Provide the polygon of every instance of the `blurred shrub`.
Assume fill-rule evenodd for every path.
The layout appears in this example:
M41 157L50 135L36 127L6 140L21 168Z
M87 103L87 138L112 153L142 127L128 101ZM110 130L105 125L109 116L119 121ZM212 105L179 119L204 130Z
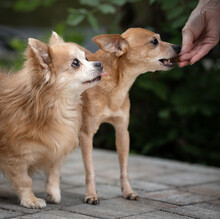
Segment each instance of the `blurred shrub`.
M52 6L56 1L59 1L57 0L18 0L13 4L13 8L15 11L26 12L31 12L35 10L39 7L41 6L48 7Z
M84 20L88 20L87 21L93 29L94 31L98 31L100 27L99 22L97 18L97 15L101 13L102 14L104 15L109 14L114 14L114 21L113 19L110 29L109 27L109 31L114 31L114 28L116 24L117 26L119 22L122 17L118 10L119 8L128 3L134 3L139 1L141 0L89 0L79 0L79 3L83 6L89 7L87 8L89 9L84 8L76 9L70 8L69 10L69 14L67 20L67 24L71 26L76 26L83 22Z

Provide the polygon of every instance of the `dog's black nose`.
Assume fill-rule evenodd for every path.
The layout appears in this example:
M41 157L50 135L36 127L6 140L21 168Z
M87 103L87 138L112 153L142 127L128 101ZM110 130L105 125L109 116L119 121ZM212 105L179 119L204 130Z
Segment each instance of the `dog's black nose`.
M181 46L177 45L172 45L172 47L177 54L179 54L181 51Z
M101 62L98 61L94 63L94 66L100 70L103 70L103 66L102 66Z

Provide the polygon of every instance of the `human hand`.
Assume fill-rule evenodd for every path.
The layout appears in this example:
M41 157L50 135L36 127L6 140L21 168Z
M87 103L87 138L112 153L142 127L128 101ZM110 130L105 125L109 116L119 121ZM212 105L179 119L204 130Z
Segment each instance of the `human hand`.
M196 8L192 12L189 18L182 31L182 50L179 57L179 62L178 64L180 68L189 64L193 64L199 60L204 56L217 44L219 40L220 28L220 0L200 0L200 1Z

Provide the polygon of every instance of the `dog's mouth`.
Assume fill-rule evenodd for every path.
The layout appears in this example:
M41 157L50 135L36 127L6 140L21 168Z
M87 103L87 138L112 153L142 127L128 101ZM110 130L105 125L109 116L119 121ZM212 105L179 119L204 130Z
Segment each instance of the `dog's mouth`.
M178 62L178 57L172 57L174 58L167 59L163 58L165 59L159 59L159 60L164 66L169 68L173 68L176 62Z
M100 81L101 80L101 76L98 76L93 79L88 81L83 82L83 84L88 84Z
M82 83L85 84L90 84L95 82L99 82L101 79L101 77L107 74L106 72L102 72L99 76L96 77L91 80L89 80Z

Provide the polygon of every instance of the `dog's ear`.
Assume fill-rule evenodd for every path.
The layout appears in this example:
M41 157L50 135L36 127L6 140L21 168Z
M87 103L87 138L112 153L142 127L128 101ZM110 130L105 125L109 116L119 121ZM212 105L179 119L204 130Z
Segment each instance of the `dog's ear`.
M103 34L105 35L100 35L93 38L93 41L104 51L110 53L116 53L114 54L118 57L126 53L128 47L128 43L127 42L121 35L117 34Z
M32 52L32 56L35 60L43 69L47 69L49 64L52 62L49 51L49 46L46 44L38 40L31 38L28 39L28 44Z
M63 37L62 39L56 32L52 31L51 37L50 38L49 45L59 44L60 43L64 43Z

